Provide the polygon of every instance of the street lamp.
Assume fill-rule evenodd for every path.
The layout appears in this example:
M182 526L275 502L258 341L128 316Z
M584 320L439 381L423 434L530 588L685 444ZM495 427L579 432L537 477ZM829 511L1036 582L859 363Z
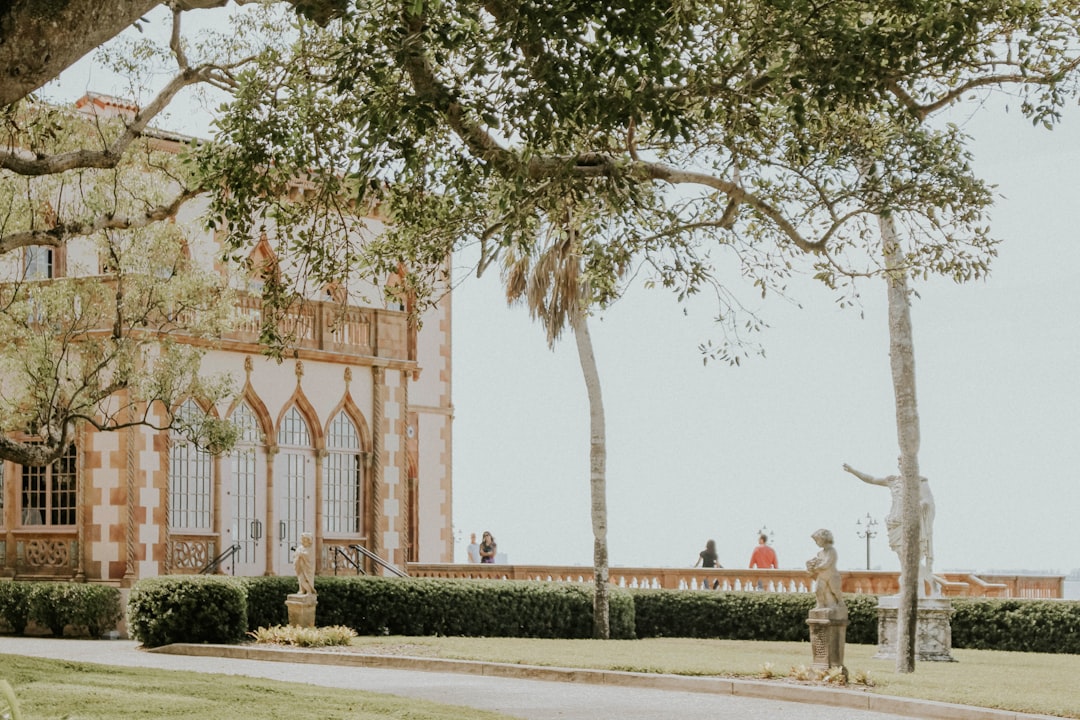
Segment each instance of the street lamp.
M878 522L867 513L865 519L861 520L857 520L857 527L862 529L857 530L857 537L866 539L866 569L870 571L870 540L877 535L877 531L873 529L878 525Z

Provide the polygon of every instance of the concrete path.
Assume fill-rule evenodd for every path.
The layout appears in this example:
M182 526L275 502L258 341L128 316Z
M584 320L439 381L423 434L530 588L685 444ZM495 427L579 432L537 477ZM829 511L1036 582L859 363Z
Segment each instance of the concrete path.
M135 641L0 637L0 653L104 664L237 675L384 693L494 711L525 720L599 719L642 720L648 719L711 720L730 717L745 720L896 720L913 717L955 720L1032 720L1038 716L872 695L863 691L800 686L778 682L748 681L527 667L485 663L289 650L244 646L176 645L150 652L140 649Z

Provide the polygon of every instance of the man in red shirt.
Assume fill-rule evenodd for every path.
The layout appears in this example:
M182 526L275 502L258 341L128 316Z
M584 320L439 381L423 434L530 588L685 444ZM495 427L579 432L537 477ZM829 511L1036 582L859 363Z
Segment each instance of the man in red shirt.
M769 538L764 534L759 535L759 543L754 549L750 561L749 568L778 568L777 556L773 548L767 544Z

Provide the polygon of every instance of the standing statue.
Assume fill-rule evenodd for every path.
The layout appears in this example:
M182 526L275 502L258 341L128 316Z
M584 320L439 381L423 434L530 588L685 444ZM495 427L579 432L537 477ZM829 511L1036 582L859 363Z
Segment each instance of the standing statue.
M315 595L314 582L314 560L312 553L313 535L309 532L301 533L300 546L295 550L294 565L299 584L299 595Z
M831 531L824 529L819 529L810 536L821 549L816 556L806 562L806 569L815 580L816 604L817 609L837 610L846 611L846 605L842 597L841 577L837 567L838 556L833 544L834 540Z
M931 596L939 596L941 591L940 586L933 574L933 527L935 512L934 500L926 477L920 476L919 495L920 549L921 557L918 574L918 595L926 596L928 587ZM902 477L898 475L876 478L856 470L844 463L843 469L866 483L887 487L891 495L891 506L885 521L889 546L901 559L903 514L902 513Z

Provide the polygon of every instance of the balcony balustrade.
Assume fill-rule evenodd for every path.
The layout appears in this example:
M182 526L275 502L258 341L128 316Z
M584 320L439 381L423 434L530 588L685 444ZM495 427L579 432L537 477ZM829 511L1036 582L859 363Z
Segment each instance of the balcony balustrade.
M611 567L609 571L609 582L615 586L627 588L657 588L681 590L715 589L725 591L812 592L814 583L806 571L797 569L728 569ZM1034 576L1024 575L996 576L962 573L945 573L937 576L942 581L944 595L953 597L1063 598L1064 593L1064 576ZM411 577L467 578L592 583L594 575L591 567L571 566L473 564L408 564L406 569ZM855 570L841 572L843 592L891 596L899 592L899 573Z

